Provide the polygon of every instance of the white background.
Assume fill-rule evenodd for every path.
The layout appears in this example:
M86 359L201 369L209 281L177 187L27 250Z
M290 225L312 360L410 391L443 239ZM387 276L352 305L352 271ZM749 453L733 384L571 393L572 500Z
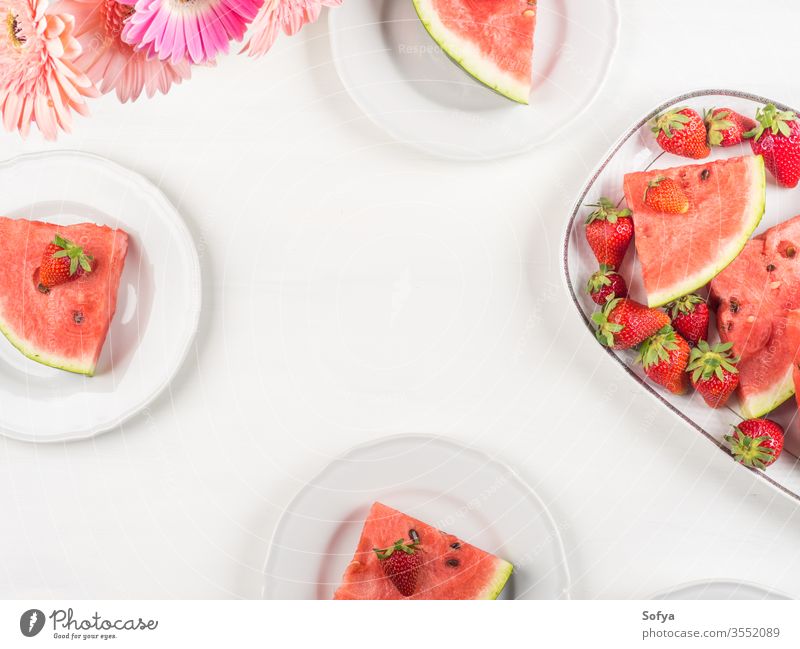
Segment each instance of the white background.
M92 104L93 115L53 147L91 151L118 161L156 181L182 212L199 245L205 284L203 317L195 349L167 394L119 430L86 442L44 447L0 439L0 597L253 598L261 593L261 570L273 527L290 497L330 459L355 444L398 432L439 432L472 444L513 465L544 497L561 527L574 579L576 598L642 597L684 581L715 577L750 579L800 597L800 508L738 468L711 444L631 385L619 367L589 338L559 277L561 238L572 204L585 178L622 131L665 98L699 87L747 89L800 107L800 84L796 78L798 3L694 0L622 1L622 43L607 84L588 115L559 141L520 157L486 164L462 164L432 159L385 137L352 103L333 70L325 20L280 43L264 60L229 57L166 96L122 107L110 96ZM1 135L3 157L49 148L41 139Z

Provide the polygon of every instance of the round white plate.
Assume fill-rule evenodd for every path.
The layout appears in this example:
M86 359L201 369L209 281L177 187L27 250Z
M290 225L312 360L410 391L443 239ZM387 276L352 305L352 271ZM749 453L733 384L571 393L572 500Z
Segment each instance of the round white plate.
M553 599L569 597L569 573L559 532L543 501L511 469L479 452L440 437L403 434L358 447L333 462L305 486L290 503L277 526L265 566L264 597L274 599L330 599L354 553L367 512L375 500L444 529L485 550L514 563L515 571L501 598L532 599Z
M606 78L618 41L619 17L617 0L592 0L588 3L565 0L539 0L534 52L534 80L529 106L519 105L493 92L465 73L436 45L416 15L412 0L362 0L346 3L328 13L334 61L344 85L367 116L397 139L439 156L460 159L492 159L526 151L555 137L590 106Z
M18 439L40 442L64 441L88 437L115 427L148 404L167 385L180 366L197 331L201 301L201 277L198 257L191 236L179 215L159 189L140 176L106 159L76 152L55 152L22 156L0 164L0 215L65 224L93 222L123 229L130 235L129 249L119 288L117 308L94 377L86 377L43 366L22 356L4 337L0 335L0 432Z
M682 585L656 595L651 599L666 600L784 600L792 599L788 596L755 584L732 580L711 580L690 583Z

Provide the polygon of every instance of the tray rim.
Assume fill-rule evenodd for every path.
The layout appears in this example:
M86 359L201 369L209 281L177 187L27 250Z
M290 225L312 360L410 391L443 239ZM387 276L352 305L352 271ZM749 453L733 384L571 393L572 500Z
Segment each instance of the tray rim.
M579 213L584 207L586 197L600 175L622 147L631 137L635 136L644 125L666 109L689 100L712 95L750 100L761 104L774 103L779 109L800 112L783 103L747 91L719 88L695 90L680 94L661 103L623 133L606 152L587 180L583 185L565 228L562 245L562 277L573 304L588 330L593 333L593 328L590 321L582 311L569 272L569 250L570 236ZM603 347L604 351L647 393L680 419L688 424L723 452L732 461L738 466L763 480L777 491L794 502L800 503L800 495L781 484L765 472L754 468L748 468L737 462L726 447L704 428L670 403L651 385L644 381L628 367L626 363L609 348Z

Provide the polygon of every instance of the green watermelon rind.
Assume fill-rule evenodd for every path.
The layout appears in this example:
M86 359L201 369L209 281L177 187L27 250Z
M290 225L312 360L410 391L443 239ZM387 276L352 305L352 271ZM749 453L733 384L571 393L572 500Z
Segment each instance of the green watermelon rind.
M752 395L745 399L740 399L740 409L742 417L746 419L750 419L762 417L775 409L796 394L793 379L793 370L791 365L785 376L776 387L765 390L760 393Z
M76 364L65 358L40 353L36 350L32 349L13 332L6 321L0 318L0 331L16 349L28 358L43 365L70 372L87 376L94 376L95 366L88 367Z
M499 564L492 578L487 585L480 599L491 600L496 600L501 593L513 572L513 565L505 560L497 558Z
M754 173L751 174L750 202L746 211L750 211L750 216L744 222L741 232L730 244L728 250L716 257L710 264L693 275L684 279L678 284L664 288L660 291L648 296L648 306L653 308L662 306L678 298L688 294L706 285L729 265L738 256L761 221L765 210L766 198L766 177L763 157L759 155L750 157L750 164Z
M503 96L518 103L528 105L530 100L530 86L520 82L504 71L499 69L477 50L472 42L459 37L442 23L432 5L431 0L413 0L414 7L419 18L428 33L447 55L471 76L481 83Z

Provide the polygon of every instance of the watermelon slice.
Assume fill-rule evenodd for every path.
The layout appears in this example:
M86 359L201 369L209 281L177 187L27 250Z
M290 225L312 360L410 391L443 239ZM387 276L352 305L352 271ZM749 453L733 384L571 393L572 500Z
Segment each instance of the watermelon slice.
M740 357L738 365L740 376L738 392L742 415L747 418L759 417L771 411L794 394L793 364L800 359L800 215L768 230L749 241L741 253L711 284L711 301L716 305L718 330L721 340L733 343L733 353Z
M353 559L346 569L341 585L334 594L334 599L405 599L384 573L374 549L390 546L399 538L410 538L410 531L415 530L420 540L424 561L417 591L410 599L496 599L504 587L513 569L511 564L410 516L377 502L372 506L364 525L359 543Z
M128 236L124 231L87 223L69 226L0 217L0 329L13 345L27 357L49 366L89 376L93 375L116 307L117 293L128 245ZM57 234L76 243L94 257L94 269L69 282L54 287L45 294L38 289L38 272L45 247Z
M413 0L416 11L426 29L439 46L470 75L502 95L519 103L528 104L531 89L533 46L533 40L537 11L536 0Z
M660 170L625 174L624 187L627 205L633 212L636 251L641 265L648 306L659 306L692 292L708 283L738 255L761 220L765 206L765 176L763 158L759 156L745 156ZM643 200L648 183L661 175L677 182L689 198L690 208L685 214L666 214L653 210Z

